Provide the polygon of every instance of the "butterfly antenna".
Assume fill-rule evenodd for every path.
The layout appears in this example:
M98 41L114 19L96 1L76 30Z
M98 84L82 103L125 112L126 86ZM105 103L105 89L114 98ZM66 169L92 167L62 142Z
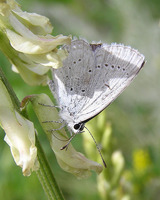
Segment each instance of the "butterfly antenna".
M105 168L107 167L106 163L103 157L100 149L95 139L89 130L85 125L84 128L86 128L88 131L94 142L99 153L102 160L103 164Z

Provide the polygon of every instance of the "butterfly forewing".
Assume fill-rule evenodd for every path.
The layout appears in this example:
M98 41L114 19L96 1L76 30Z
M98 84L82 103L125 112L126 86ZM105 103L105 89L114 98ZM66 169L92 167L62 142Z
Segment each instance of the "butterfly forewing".
M53 77L55 81L56 92L57 96L57 100L59 104L62 108L66 107L68 111L73 116L73 121L80 122L86 121L96 115L100 112L106 107L128 86L139 71L143 65L144 61L144 56L138 52L138 51L127 46L116 44L109 45L105 44L89 44L83 40L75 40L69 45L63 47L69 52L68 57L64 60L62 68L57 70L53 70Z
M69 112L72 113L78 113L85 103L87 98L86 93L89 92L89 87L88 87L91 83L92 78L92 74L88 71L94 64L94 54L92 51L90 46L85 42L80 40L80 41L77 40L72 42L71 46L65 45L64 47L69 53L67 57L64 61L63 63L63 67L57 70L53 70L53 79L55 83L55 92L57 96L57 98L56 98L58 102L61 107L67 107ZM62 92L59 88L65 88L65 91ZM89 63L90 67L87 71L88 65Z

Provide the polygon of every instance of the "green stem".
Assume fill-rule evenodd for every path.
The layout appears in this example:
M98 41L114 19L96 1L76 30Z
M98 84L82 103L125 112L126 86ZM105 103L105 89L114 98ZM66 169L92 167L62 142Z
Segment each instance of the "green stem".
M49 200L64 200L64 198L58 186L49 165L42 149L40 144L38 140L36 140L36 145L38 149L38 158L40 165L40 169L41 170L37 171L37 175L47 195Z
M4 84L7 90L8 90L8 94L9 93L12 100L14 107L15 105L16 110L20 112L20 108L19 110L20 106L20 103L14 91L13 90L13 89L10 85L3 72L1 68L0 69L0 78Z
M49 200L64 200L63 196L54 177L47 160L40 144L37 135L36 138L36 144L38 155L38 159L40 164L40 168L36 173L41 184L44 190L47 195ZM15 93L10 85L8 81L4 75L1 68L0 69L0 78L3 82L7 89L9 93L13 103L16 109L20 112L20 103Z

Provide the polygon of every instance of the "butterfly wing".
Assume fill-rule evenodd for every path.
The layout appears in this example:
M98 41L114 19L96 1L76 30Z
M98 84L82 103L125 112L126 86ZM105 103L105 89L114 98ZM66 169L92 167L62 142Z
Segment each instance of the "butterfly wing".
M109 45L105 44L89 44L83 40L76 40L72 41L71 45L65 45L64 47L69 53L69 54L63 63L63 67L57 70L53 70L53 76L55 84L55 93L57 97L57 100L62 109L67 109L67 113L68 111L72 117L73 121L77 122L77 123L85 121L93 117L99 113L113 101L114 101L119 94L127 87L136 76L142 67L144 63L144 56L134 49L130 47L119 44L113 44Z
M86 101L88 97L86 94L91 84L91 82L93 75L94 74L88 73L89 65L91 69L94 64L94 53L93 53L91 48L88 43L82 40L74 40L76 41L72 41L71 45L64 45L63 49L64 49L68 52L68 56L67 57L64 61L63 63L63 67L58 69L52 69L53 78L53 82L51 82L50 87L58 103L63 111L66 107L68 111L68 112L76 115L85 104ZM89 93L89 97L93 96Z

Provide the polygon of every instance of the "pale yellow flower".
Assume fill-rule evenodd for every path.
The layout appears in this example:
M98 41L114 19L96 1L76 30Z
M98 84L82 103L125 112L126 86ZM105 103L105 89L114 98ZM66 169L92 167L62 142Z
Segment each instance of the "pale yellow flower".
M40 94L42 95L34 95L34 96L30 98L30 100L33 106L35 112L41 124L49 139L51 147L55 154L58 162L62 169L68 172L73 174L77 177L80 178L84 178L88 177L91 173L91 171L94 171L99 174L102 170L103 169L102 165L99 164L86 158L82 153L78 152L73 148L72 144L69 144L67 150L61 150L62 147L66 145L68 137L66 133L64 128L59 129L61 130L54 131L50 131L51 129L55 129L61 126L61 123L56 123L52 122L44 123L43 122L52 120L59 121L59 117L57 109L53 107L43 106L46 105L54 106L52 102L48 96L44 94ZM45 105L41 105L38 103L41 103Z
M6 134L4 139L8 144L9 145L14 159L17 165L21 167L22 169L23 175L27 176L30 175L31 171L36 171L39 167L39 165L37 159L37 149L35 145L35 132L34 128L33 123L25 118L18 112L16 110L14 107L8 92L2 81L0 79L0 95L1 93L0 102L0 123Z
M5 39L5 37L1 37L0 44L0 49L4 52L11 62L13 64L12 69L17 72L19 72L22 77L27 83L31 85L46 84L47 80L46 74L50 68L57 68L62 66L62 61L67 55L65 51L59 50L58 51L57 46L65 44L69 44L71 39L70 36L59 35L55 37L51 35L53 28L48 18L34 13L23 12L20 8L18 4L13 0L0 1L0 33L5 35L8 40ZM12 51L8 50L13 47ZM7 45L3 45L4 42ZM7 47L7 50L3 49Z

